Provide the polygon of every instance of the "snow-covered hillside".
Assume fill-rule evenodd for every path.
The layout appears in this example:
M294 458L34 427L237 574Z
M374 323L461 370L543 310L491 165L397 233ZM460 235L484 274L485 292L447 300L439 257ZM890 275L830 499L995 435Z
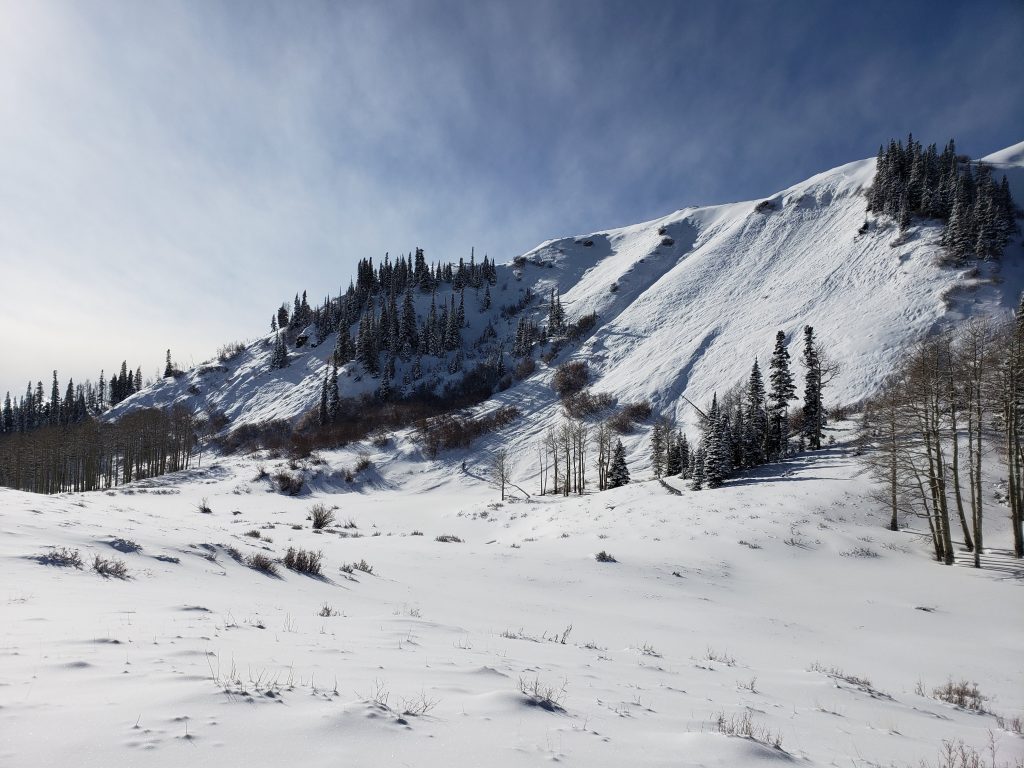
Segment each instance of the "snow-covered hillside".
M489 308L468 313L463 338L467 360L509 343L521 315L501 311L534 293L524 312L539 319L554 288L572 318L597 312L595 328L478 409L515 405L521 414L503 430L430 462L410 429L302 457L266 450L246 455L200 455L190 469L95 492L36 496L0 488L0 765L158 766L310 764L461 766L603 765L744 766L786 762L812 766L972 766L975 751L997 768L1024 766L1021 563L1008 555L1007 509L998 460L986 469L983 569L936 565L924 521L904 516L902 531L891 532L853 445L854 423L832 423L825 449L747 471L714 490L693 491L678 478L649 479L645 431L628 435L630 486L570 497L537 495L536 442L562 409L550 385L554 367L571 359L589 363L593 387L628 403L644 399L685 425L694 417L683 396L700 404L745 378L755 357L764 365L777 329L795 337L809 323L843 368L825 393L828 404L853 403L871 394L907 345L935 328L973 314L1010 312L1024 283L1022 246L1015 239L1000 264L957 270L939 264L938 226L917 224L906 235L863 212L874 161L861 161L824 173L761 201L684 210L644 224L548 242L499 268ZM279 419L297 420L317 406L335 337L291 350L288 368L271 368L271 335L255 341L224 362L212 362L136 393L110 413L112 419L135 407L176 404L227 415L229 429ZM488 448L510 445L515 498L502 503L484 468ZM988 157L1024 200L1024 144ZM306 576L283 566L289 547L322 552L322 572ZM372 392L380 383L351 362L340 373L343 396ZM935 696L946 683L977 685L979 711ZM123 578L94 571L96 559L124 564ZM320 531L311 526L315 504L334 513ZM303 479L298 496L282 494L279 478ZM961 746L964 762L943 761L940 752ZM435 360L431 374L443 382L448 366ZM464 297L483 307L483 286ZM251 567L262 555L275 574ZM432 300L452 301L450 285ZM433 297L416 296L420 313Z
M513 439L521 442L557 412L557 401L547 385L554 366L570 358L587 360L596 390L609 392L621 401L650 400L657 410L686 425L695 416L680 395L700 404L744 379L756 357L763 365L780 328L793 340L808 323L843 368L825 395L829 404L854 404L873 392L904 347L943 324L974 313L1006 313L1015 306L1024 283L1020 241L1012 242L1000 266L960 269L940 265L939 225L917 222L904 237L890 221L865 215L864 189L873 181L874 160L863 160L828 171L760 201L686 209L647 223L548 242L499 268L490 311L467 313L466 347L491 323L509 350L518 318L503 318L499 309L520 300L528 287L538 297L525 311L539 320L546 315L549 291L556 287L571 318L595 311L599 320L590 335L495 400L514 403L525 413L522 423L509 429ZM195 409L221 410L231 419L230 427L278 418L295 419L317 406L334 336L316 347L294 350L290 367L280 371L270 369L271 336L253 342L236 360L199 367L176 379L164 380L125 401L111 416L141 405L185 402ZM1007 173L1018 200L1024 199L1021 144L985 158L999 173ZM373 390L378 384L352 362L341 371L342 396ZM437 296L440 303L449 300L450 290Z

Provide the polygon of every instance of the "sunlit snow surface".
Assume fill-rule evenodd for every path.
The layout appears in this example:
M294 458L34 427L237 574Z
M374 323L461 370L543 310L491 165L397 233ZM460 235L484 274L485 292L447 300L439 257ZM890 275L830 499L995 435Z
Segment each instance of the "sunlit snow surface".
M919 681L927 693L950 677L977 682L992 711L1017 716L1024 710L1020 565L994 555L995 569L938 566L929 559L927 542L912 533L885 531L885 515L864 498L868 487L840 431L840 444L815 457L772 466L713 491L669 493L654 480L582 498L496 502L496 490L450 466L393 460L393 447L370 456L378 468L350 485L338 476L355 458L352 452L328 453L328 465L307 468L315 493L284 498L257 476L257 459L222 459L202 469L137 484L114 493L43 497L0 491L0 764L11 767L46 765L271 765L297 759L308 765L534 765L551 760L576 765L740 766L775 761L814 765L914 765L934 758L943 739L960 739L981 750L993 730L1002 760L1024 757L1024 738L997 729L994 716L972 713L915 693ZM290 545L324 551L323 579L286 571L271 578L232 560L225 547L280 557ZM781 737L781 749L717 733L713 721L749 710L754 724ZM565 691L559 711L533 707L519 689L520 678ZM33 559L55 546L78 548L87 562L82 570L44 565ZM106 579L88 570L94 553L126 561L129 580ZM307 511L317 501L337 506L338 523L319 535L311 530ZM991 502L988 542L1006 547L1005 509ZM815 665L871 682L859 686L811 669ZM338 566L365 559L375 572L344 574ZM423 698L436 704L423 716L401 715ZM266 470L286 469L284 460L268 460ZM603 549L619 562L596 562ZM437 542L449 533L464 543ZM319 616L325 604L340 615ZM204 498L213 514L196 510Z

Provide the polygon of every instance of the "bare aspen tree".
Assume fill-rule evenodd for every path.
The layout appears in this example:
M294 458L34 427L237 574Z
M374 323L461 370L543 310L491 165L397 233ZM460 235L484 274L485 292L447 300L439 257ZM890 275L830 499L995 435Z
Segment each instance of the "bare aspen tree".
M559 492L559 461L561 448L558 430L552 425L546 432L544 438L544 443L546 450L550 452L552 457L553 479L552 492L556 494Z
M539 468L539 484L540 486L539 493L542 497L546 492L546 488L549 469L547 451L546 439L542 438L536 443Z
M608 475L613 453L613 430L607 421L603 421L597 427L594 434L594 441L597 451L596 463L598 475L598 489L604 491L608 486Z
M494 450L491 452L488 463L488 469L492 481L499 487L502 501L505 501L506 487L510 482L514 463L511 455L508 449L503 447Z

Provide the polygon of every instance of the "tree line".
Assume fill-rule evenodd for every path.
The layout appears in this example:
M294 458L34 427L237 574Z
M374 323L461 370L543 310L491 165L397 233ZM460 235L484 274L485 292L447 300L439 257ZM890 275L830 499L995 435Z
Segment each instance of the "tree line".
M820 450L827 419L822 393L838 371L838 364L820 344L810 325L803 328L802 363L804 368L803 405L797 413L791 412L790 403L797 399L786 335L783 331L778 331L770 358L767 388L757 359L746 382L727 391L720 399L715 392L707 409L698 409L700 436L692 446L685 433L674 431L664 421L654 427L651 440L651 463L656 477L674 475L689 480L691 489L716 488L738 471L785 459L795 451Z
M169 410L145 409L131 411L113 423L105 423L90 417L77 424L43 426L31 431L14 433L0 438L0 485L24 491L42 493L78 492L104 489L188 468L195 452L197 424L194 415L186 408L177 406Z
M1000 257L1012 234L1020 231L1016 221L1018 213L1005 174L998 183L993 177L991 168L982 162L972 163L968 157L957 154L955 142L951 139L940 154L935 143L925 148L910 135L905 144L892 139L887 148L879 147L874 181L868 196L867 211L889 216L897 221L902 230L909 227L914 216L944 221L942 243L953 262L960 264L970 258L987 260Z
M1008 505L1015 557L1024 557L1024 529L1021 524L1024 507L1024 439L1021 432L1024 419L1024 303L1011 322L974 319L918 344L865 408L861 437L864 451L863 460L884 490L878 495L890 511L890 529L897 530L901 517L917 517L926 523L935 558L944 564L954 564L954 535L961 538L966 549L974 554L974 565L979 568L983 537L983 518L986 513L985 470L1001 463L1006 469L1006 485L998 495Z
M675 476L688 480L692 489L717 488L738 471L787 458L795 451L820 450L828 415L822 394L838 371L838 365L823 348L810 325L803 329L802 362L804 369L802 409L794 413L789 406L797 397L785 332L778 331L770 360L767 386L756 358L747 381L728 390L720 399L716 392L705 410L686 400L698 413L700 435L695 443L663 417L656 420L651 430L650 462L655 477ZM537 444L540 493L583 494L588 486L588 462L592 457L599 490L618 487L631 481L623 445L616 435L629 430L629 420L621 418L631 408L595 423L588 423L587 416L605 409L614 399L586 390L587 373L585 364L577 362L560 365L551 384L561 396L567 418L549 427Z
M30 380L23 397L11 397L9 390L5 395L0 413L0 437L16 434L22 434L47 427L66 427L80 424L100 414L140 390L143 385L141 367L131 372L123 360L119 372L108 382L102 369L96 384L89 380L76 385L72 379L68 380L66 387L61 387L57 370L53 371L52 382L48 397L41 380L33 387Z

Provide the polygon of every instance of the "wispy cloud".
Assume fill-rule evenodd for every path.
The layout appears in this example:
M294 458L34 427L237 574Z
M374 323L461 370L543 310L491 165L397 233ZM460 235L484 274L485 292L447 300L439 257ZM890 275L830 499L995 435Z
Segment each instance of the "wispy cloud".
M432 258L459 257L472 247L506 259L546 238L628 223L688 205L762 196L822 169L866 155L887 135L913 130L929 141L956 134L966 150L982 153L1019 140L1024 119L1023 14L1019 3L889 4L541 2L148 2L34 3L0 0L0 350L0 394L59 366L63 375L92 376L124 359L155 371L167 345L182 357L209 355L218 343L263 332L275 303L304 287L316 298L347 283L355 259L424 246Z

